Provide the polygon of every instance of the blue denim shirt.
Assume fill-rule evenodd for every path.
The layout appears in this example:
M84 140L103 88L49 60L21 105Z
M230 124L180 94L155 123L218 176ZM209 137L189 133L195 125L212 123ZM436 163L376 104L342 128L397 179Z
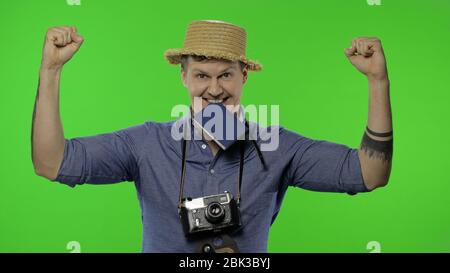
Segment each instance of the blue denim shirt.
M91 184L105 184L126 181L134 181L141 210L143 226L142 252L194 252L197 246L197 242L186 239L182 228L177 209L182 158L182 142L173 138L171 134L172 124L182 119L163 123L148 122L110 133L93 136L66 139L63 159L56 180L72 187L86 183ZM369 191L364 185L357 150L340 144L310 139L281 127L277 127L279 131L279 147L272 151L261 151L267 166L266 171L262 166L254 145L250 141L245 144L240 208L242 227L231 235L241 252L266 252L269 230L279 211L288 186L315 191L356 193ZM193 198L222 193L227 190L236 196L240 154L238 145L233 145L227 150L221 150L214 156L205 140L187 140L187 160L184 196ZM258 139L258 145L263 141Z

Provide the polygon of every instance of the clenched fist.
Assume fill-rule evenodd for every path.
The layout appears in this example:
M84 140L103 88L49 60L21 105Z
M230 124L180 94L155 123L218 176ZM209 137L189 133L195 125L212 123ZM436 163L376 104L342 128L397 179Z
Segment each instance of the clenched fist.
M370 38L366 37L361 37L352 40L352 44L351 47L345 49L344 52L353 66L370 79L380 80L384 80L388 78L385 58L381 42L378 38L374 37Z
M62 67L67 61L71 59L73 55L77 52L84 40L82 36L78 35L75 27L65 26L55 27L49 28L46 34L43 50L42 62L41 67L45 69L57 69Z

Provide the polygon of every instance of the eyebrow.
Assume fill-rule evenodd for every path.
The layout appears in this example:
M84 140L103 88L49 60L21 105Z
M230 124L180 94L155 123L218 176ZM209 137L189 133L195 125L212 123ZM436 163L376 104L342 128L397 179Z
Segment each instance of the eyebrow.
M208 75L208 73L197 68L193 69L193 72L200 72L204 74ZM226 71L231 69L235 69L235 66L231 66L221 71L220 73L224 73Z

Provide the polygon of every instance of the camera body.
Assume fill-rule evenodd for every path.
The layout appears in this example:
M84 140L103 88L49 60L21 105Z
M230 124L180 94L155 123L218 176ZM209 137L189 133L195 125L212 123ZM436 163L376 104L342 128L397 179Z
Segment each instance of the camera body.
M226 191L222 194L214 195L192 199L188 198L183 199L180 208L179 213L184 232L187 237L202 234L229 231L241 226L239 207L236 201L230 193Z

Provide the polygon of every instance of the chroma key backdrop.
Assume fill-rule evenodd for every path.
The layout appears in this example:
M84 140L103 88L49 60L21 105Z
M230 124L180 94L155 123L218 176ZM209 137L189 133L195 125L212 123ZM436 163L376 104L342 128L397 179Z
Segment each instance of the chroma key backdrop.
M450 96L450 0L395 0L245 1L236 0L220 1L73 0L11 1L1 0L0 5L0 111L1 121L0 162L0 252L140 252L142 236L141 215L135 187L129 182L106 185L84 185L73 188L36 176L31 159L31 126L45 34L50 27L63 25L76 27L85 40L78 53L63 68L60 89L60 110L66 138L89 136L111 132L148 121L172 121L171 110L175 104L190 104L188 94L181 81L179 67L169 65L162 55L166 49L181 47L187 26L193 20L221 20L243 26L247 32L247 56L264 64L263 71L250 74L243 92L242 104L279 105L279 123L286 128L308 137L358 147L367 122L368 100L367 78L356 70L347 60L344 51L355 37L378 37L382 42L388 66L393 123L395 139L392 171L388 185L372 192L353 195L315 192L289 187L279 214L269 233L268 252L450 252L450 144L449 140Z

